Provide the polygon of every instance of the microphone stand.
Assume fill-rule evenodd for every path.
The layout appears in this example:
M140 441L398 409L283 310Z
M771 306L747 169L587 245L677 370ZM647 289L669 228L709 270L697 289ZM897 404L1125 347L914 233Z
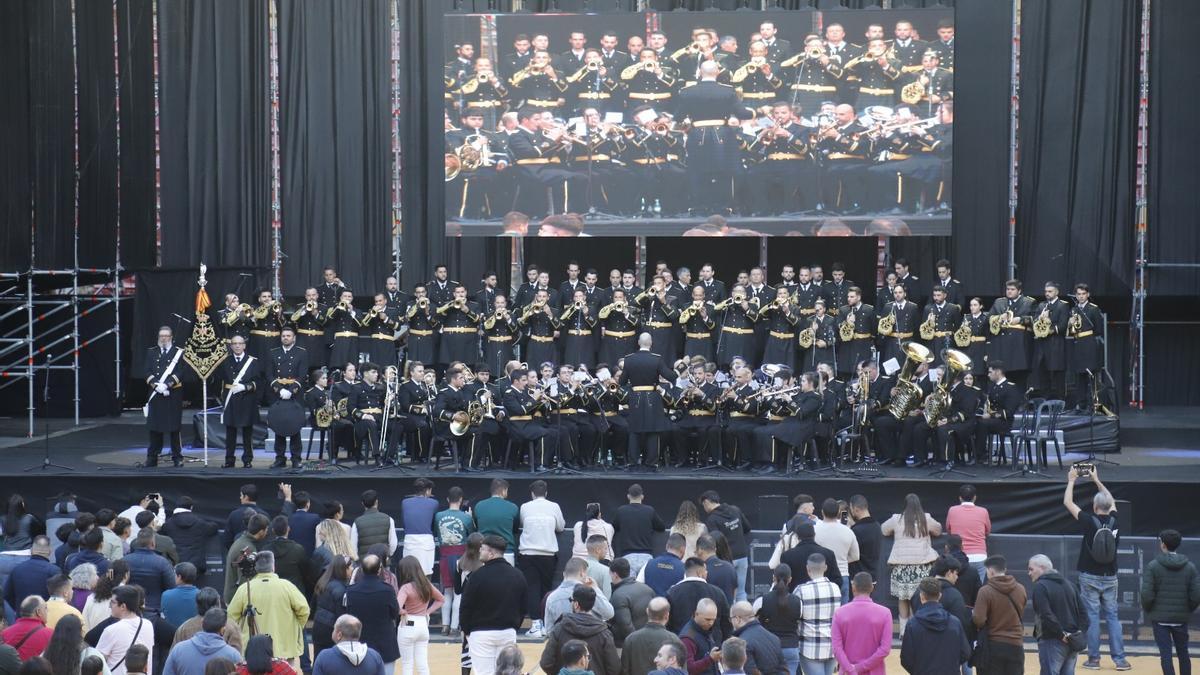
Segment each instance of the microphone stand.
M1096 409L1099 403L1099 393L1097 379L1100 373L1093 373L1091 369L1086 369L1091 386L1092 396L1089 406L1089 427L1088 456L1086 460L1091 463L1100 463L1115 466L1121 466L1118 462L1097 457L1094 444L1094 425Z
M41 463L27 467L22 471L27 472L38 470L45 470L51 468L55 468L67 471L75 471L72 467L54 463L51 461L49 440L50 436L50 425L48 411L48 405L50 390L50 381L52 354L47 353L45 360L45 377L42 396L44 427L44 442L43 447L44 455Z

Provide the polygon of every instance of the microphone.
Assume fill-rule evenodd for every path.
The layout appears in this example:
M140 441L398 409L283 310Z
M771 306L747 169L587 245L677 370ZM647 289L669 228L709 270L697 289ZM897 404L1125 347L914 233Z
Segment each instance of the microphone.
M253 275L249 273L246 273L242 272L244 273L239 273L239 276L244 277L253 277Z
M172 315L178 319L187 323L192 324L193 322L185 317L177 313L172 313Z

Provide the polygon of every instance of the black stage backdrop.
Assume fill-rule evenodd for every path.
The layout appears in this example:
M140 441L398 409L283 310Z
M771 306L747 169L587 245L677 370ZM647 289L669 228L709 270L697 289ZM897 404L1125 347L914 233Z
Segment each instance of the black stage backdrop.
M135 318L132 338L133 372L136 376L140 370L143 350L155 343L158 328L165 324L174 328L176 344L183 345L191 332L192 325L172 315L179 314L189 321L194 321L194 303L197 287L198 268L160 268L136 270ZM269 284L270 269L245 267L210 267L207 271L207 289L212 305L208 313L215 322L217 313L224 305L224 294L238 292L243 302L255 303L250 298L251 290Z
M160 4L162 215L163 228L162 263L168 266L192 267L203 261L212 265L241 266L270 265L269 121L267 3L258 2L221 2L217 0L174 0Z
M374 293L391 269L391 64L389 2L372 0L282 0L279 5L280 110L282 198L283 287L289 295L300 295L306 285L316 282L324 265L338 264L339 275L352 289Z

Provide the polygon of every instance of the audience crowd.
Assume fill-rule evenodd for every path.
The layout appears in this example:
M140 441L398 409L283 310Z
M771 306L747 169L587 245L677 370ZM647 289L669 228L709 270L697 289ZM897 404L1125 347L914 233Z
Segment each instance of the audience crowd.
M1116 670L1129 670L1116 611L1117 553L1123 521L1111 494L1093 471L1094 496L1086 507L1075 504L1076 470L1071 470L1062 502L1079 531L1078 580L1068 579L1044 553L1027 560L1028 587L1010 573L1010 561L987 545L992 523L972 484L960 486L959 503L940 522L910 493L897 511L877 521L861 494L844 501L799 495L771 556L772 584L759 594L748 583L751 526L744 512L711 489L680 506L671 525L649 504L640 484L628 486L625 504L607 514L590 502L570 525L545 480L531 482L528 498L516 504L504 479L493 479L489 497L471 505L456 486L440 500L430 479L418 478L393 517L383 511L384 498L373 489L362 493L360 507L314 503L308 494L280 483L283 506L275 516L260 506L255 485L241 486L238 504L221 525L195 514L191 498L180 497L168 514L161 494L149 494L125 510L84 511L66 494L44 519L30 513L20 495L10 498L0 559L5 624L0 636L0 673L222 675L227 673L349 675L429 674L431 633L458 646L463 673L516 675L538 668L549 675L717 675L730 672L769 675L881 675L895 646L904 671L922 675L1025 673L1027 615L1042 675L1071 675L1081 654L1085 670L1100 668L1102 626L1107 628L1108 654ZM1163 673L1189 675L1188 624L1200 601L1200 574L1181 552L1179 531L1159 534L1160 554L1146 567L1138 594L1160 652ZM221 589L205 586L209 545L220 534L226 561ZM518 632L543 644L536 664L525 664ZM885 560L883 538L894 540Z

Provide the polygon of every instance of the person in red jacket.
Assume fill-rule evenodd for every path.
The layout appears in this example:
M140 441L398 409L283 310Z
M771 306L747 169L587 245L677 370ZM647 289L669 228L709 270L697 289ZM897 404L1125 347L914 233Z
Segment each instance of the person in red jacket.
M43 653L53 634L52 630L46 627L47 605L45 600L38 596L30 596L21 601L19 617L15 623L0 634L3 643L15 648L21 660L26 661Z

